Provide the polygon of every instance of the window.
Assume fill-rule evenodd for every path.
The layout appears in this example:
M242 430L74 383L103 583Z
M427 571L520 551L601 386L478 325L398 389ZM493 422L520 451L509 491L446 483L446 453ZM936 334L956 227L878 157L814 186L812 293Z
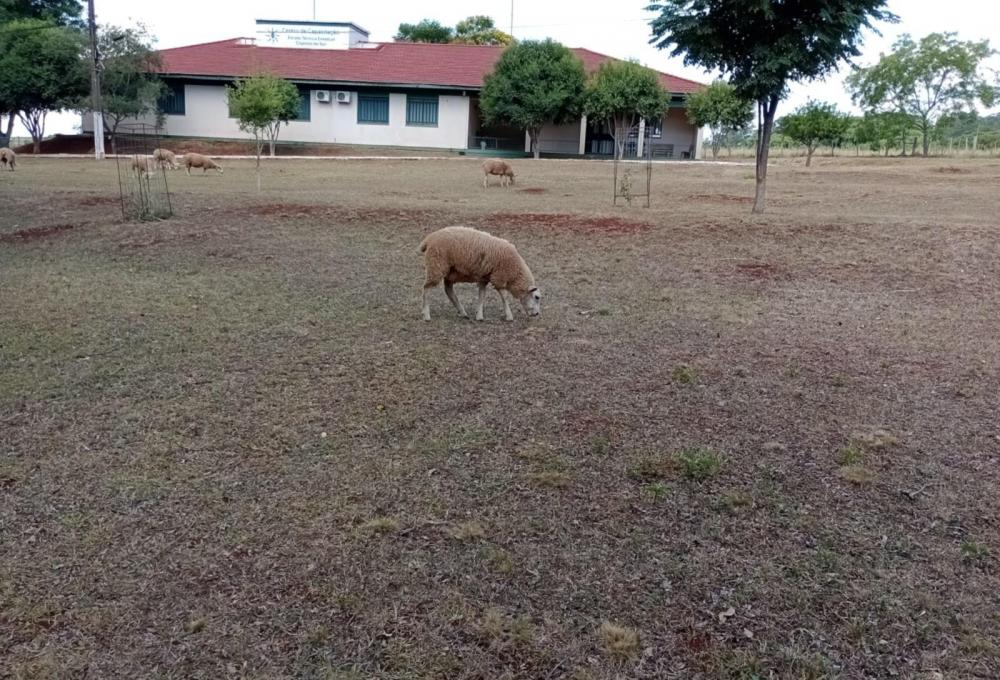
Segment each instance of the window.
M409 126L425 126L436 127L438 124L438 96L417 96L407 95L406 124Z
M359 95L358 100L358 107L357 122L360 124L389 124L389 95Z
M160 110L167 115L185 115L185 91L183 83L169 81L165 83L165 90L158 103Z
M662 137L662 118L658 118L647 121L647 127L649 130L651 138L656 138L658 139Z
M311 118L311 91L307 89L299 89L299 101L297 114L291 119L298 121L309 121Z

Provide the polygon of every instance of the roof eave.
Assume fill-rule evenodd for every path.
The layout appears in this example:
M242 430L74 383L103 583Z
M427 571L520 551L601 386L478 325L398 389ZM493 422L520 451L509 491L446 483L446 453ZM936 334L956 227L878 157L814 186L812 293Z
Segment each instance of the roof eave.
M446 84L442 83L415 83L372 81L357 81L317 79L284 76L284 79L297 83L324 85L334 87L346 86L379 87L385 88L390 87L417 89L436 89L480 91L483 85ZM160 77L180 78L196 80L216 81L223 80L234 80L248 76L241 76L217 74L192 74L180 72L164 72L159 72Z

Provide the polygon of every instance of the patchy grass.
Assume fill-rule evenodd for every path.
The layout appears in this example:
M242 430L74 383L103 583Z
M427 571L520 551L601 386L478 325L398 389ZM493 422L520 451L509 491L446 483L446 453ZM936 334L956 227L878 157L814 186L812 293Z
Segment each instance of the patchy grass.
M633 629L605 621L598 629L598 636L602 650L608 656L618 661L627 661L636 658L640 651L640 640L638 632Z
M893 673L899 678L989 676L1000 640L991 603L1000 588L995 414L1000 405L1000 232L992 206L1000 172L997 160L953 162L968 172L939 174L940 159L817 159L809 173L779 158L771 171L769 213L749 216L747 165L654 165L652 208L632 211L610 207L606 163L517 161L525 185L545 192L482 191L477 160L266 162L258 194L251 162L227 161L225 175L169 175L176 218L140 226L119 223L115 164L28 157L15 173L0 173L0 651L2 674L15 678L118 677L371 678L851 678ZM440 288L431 292L432 323L420 321L421 237L444 224L473 224L513 241L546 295L541 317L504 323L496 294L487 297L485 323L460 321ZM687 442L709 442L726 460L677 455ZM625 633L601 640L600 622L627 622L638 642ZM471 307L476 286L459 284L455 292ZM841 465L839 445L857 449Z
M679 452L674 456L682 476L689 481L702 482L713 478L719 474L723 465L723 459L718 453L711 449L704 447L690 447Z
M692 367L685 364L682 364L675 367L672 372L672 379L677 383L681 385L694 385L697 381L697 371Z

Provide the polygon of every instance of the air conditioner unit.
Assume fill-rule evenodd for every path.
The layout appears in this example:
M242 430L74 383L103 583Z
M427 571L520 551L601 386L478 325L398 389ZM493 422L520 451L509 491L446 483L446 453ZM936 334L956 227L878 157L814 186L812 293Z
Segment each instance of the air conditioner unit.
M331 95L329 91L323 90L316 90L316 101L321 102L329 103L331 100Z
M337 91L335 94L337 103L350 103L351 99L351 92L347 91Z

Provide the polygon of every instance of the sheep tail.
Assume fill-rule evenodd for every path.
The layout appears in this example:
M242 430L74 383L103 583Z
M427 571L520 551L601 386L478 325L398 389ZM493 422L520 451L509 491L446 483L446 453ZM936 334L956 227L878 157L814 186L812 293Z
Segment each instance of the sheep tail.
M425 238L420 244L418 249L418 253L421 254L425 253L427 249L427 238Z

